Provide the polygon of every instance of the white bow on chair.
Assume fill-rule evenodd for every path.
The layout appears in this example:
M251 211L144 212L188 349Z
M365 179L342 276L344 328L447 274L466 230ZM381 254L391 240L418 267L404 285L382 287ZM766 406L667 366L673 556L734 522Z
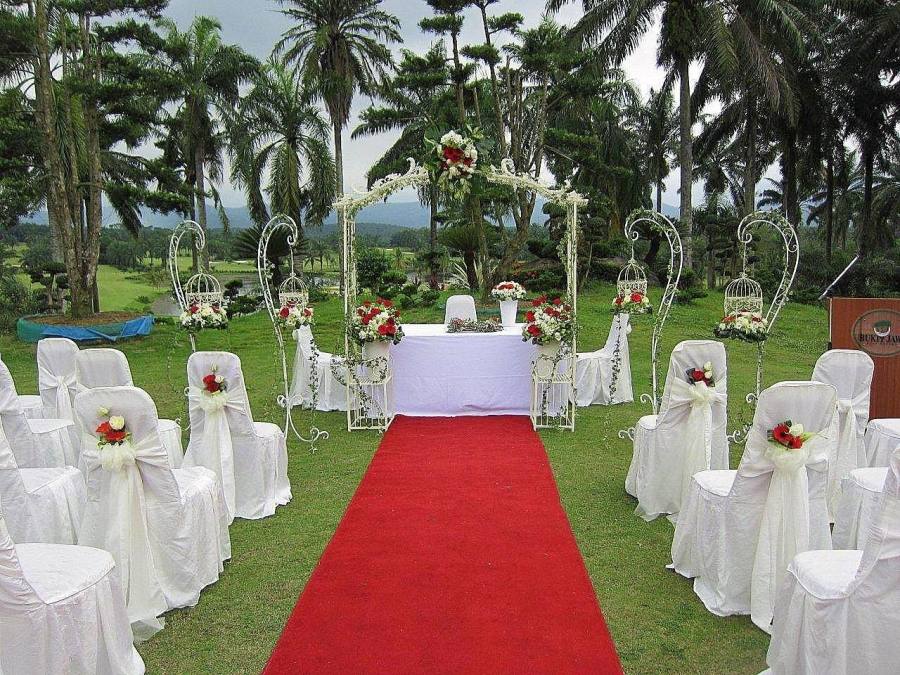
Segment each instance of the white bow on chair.
M703 382L692 384L680 379L673 382L669 403L670 409L686 405L690 406L690 412L684 426L684 434L685 448L683 457L682 476L681 504L685 504L692 477L696 473L710 468L712 448L712 404L725 404L727 400L725 393L707 385Z
M232 438L226 410L230 409L240 412L245 412L245 404L240 392L220 391L211 395L201 388L191 387L188 394L189 402L192 407L199 408L204 412L203 434L199 442L191 444L189 464L209 468L216 473L223 489L230 523L234 518L236 495Z
M59 419L74 420L70 391L76 389L76 378L74 372L63 375L59 375L51 371L44 364L39 364L39 383L45 383L44 389L55 388L56 409L56 413L55 417Z
M99 445L96 437L84 435L82 460L88 472L90 501L97 503L99 488L95 483L105 478L97 472L102 470L108 477L108 510L104 517L91 518L79 533L79 544L108 550L114 557L119 575L124 587L129 621L144 624L152 632L162 628L162 621L156 618L168 609L154 564L150 544L143 483L137 462L161 466L166 462L166 456L152 437L146 437L139 442L126 441L120 444Z

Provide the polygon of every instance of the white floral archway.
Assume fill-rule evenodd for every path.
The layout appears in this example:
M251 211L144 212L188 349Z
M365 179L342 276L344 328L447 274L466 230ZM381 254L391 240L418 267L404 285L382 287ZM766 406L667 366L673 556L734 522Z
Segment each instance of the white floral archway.
M430 180L429 168L418 164L410 157L406 173L389 175L373 184L370 189L346 195L334 203L342 228L343 309L346 318L357 305L356 216L364 207L385 199L390 195L404 188L426 186ZM491 166L481 173L491 183L532 191L549 201L566 209L566 231L560 246L560 256L566 272L567 282L566 292L572 307L572 313L577 323L577 276L578 208L587 205L587 199L566 185L559 187L550 186L527 174L517 172L511 158L502 160L499 168ZM574 402L574 381L576 338L574 333L570 344L564 345L561 351L569 356L567 366L572 384L571 396ZM358 349L345 328L344 350L350 370ZM574 429L574 403L564 423L552 425ZM365 428L386 428L393 415L385 415L385 423ZM352 375L348 375L346 383L347 388L351 386ZM355 428L349 423L350 415L348 411L348 428Z

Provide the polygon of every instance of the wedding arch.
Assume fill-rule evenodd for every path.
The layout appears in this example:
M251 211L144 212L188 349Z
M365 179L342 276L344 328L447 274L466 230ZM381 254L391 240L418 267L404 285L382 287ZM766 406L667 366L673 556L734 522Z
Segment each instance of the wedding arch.
M351 339L348 323L344 336L344 383L347 388L348 404L348 430L363 429L385 430L393 418L387 389L391 376L389 359L378 357L367 362L360 358L360 351L356 341ZM391 174L377 181L366 191L358 190L334 202L342 227L343 310L346 318L355 309L357 302L356 216L364 207L385 199L392 194L407 187L423 187L432 179L428 167L408 158L408 170L402 174ZM576 339L574 334L569 343L561 345L557 358L539 357L533 369L532 421L535 427L549 426L574 429L575 401L575 369ZM500 162L500 167L491 166L481 173L488 182L517 189L529 190L566 209L566 230L560 246L560 257L565 269L567 280L566 292L572 307L572 314L577 322L577 276L578 208L587 205L587 199L566 185L559 187L550 186L527 174L517 172L511 159L507 158ZM564 400L547 405L547 391L556 392L562 386L569 388ZM545 403L536 407L534 403L536 397ZM360 365L366 374L360 378ZM373 395L374 389L380 389L380 395ZM546 360L553 366L540 365ZM563 368L557 367L562 360L565 364Z

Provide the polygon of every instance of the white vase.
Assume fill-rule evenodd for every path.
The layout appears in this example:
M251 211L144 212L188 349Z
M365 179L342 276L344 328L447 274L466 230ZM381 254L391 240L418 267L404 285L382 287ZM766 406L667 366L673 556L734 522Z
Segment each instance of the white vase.
M364 360L370 360L379 357L388 358L391 342L389 341L378 341L374 342L365 342L362 346L362 355Z
M504 327L510 327L515 326L518 307L518 300L501 300L499 302L501 314L501 322Z

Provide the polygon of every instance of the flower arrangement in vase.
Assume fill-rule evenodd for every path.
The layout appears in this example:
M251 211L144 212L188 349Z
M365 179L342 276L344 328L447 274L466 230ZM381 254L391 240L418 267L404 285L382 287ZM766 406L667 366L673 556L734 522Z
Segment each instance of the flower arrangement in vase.
M532 301L532 308L525 313L525 325L522 332L523 341L529 341L540 346L558 346L560 342L567 341L573 337L575 329L574 319L571 306L558 297L550 299L542 295Z
M381 342L389 344L396 344L400 342L404 334L399 319L399 313L392 301L380 298L375 301L365 301L350 315L350 334L356 342L362 345Z
M518 301L525 298L526 294L526 289L519 283L512 281L504 281L497 284L491 291L491 295L499 301L501 313L501 322L504 327L514 326L518 307Z

